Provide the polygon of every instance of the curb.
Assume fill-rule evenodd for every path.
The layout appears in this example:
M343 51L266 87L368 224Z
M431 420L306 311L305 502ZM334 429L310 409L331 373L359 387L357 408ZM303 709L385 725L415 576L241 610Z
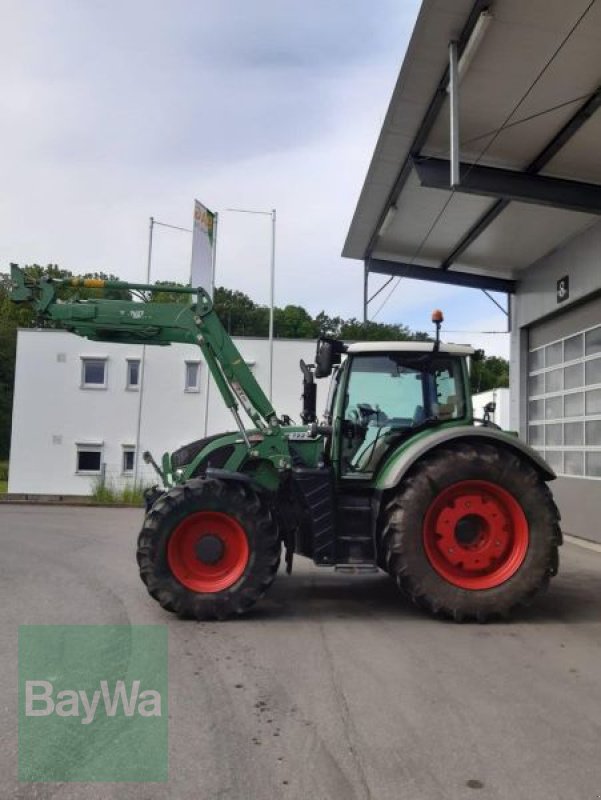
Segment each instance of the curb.
M31 506L42 505L46 506L85 507L114 508L134 508L143 509L143 505L139 504L119 503L100 503L91 498L87 498L83 496L55 495L42 495L8 494L0 494L0 505L26 505Z

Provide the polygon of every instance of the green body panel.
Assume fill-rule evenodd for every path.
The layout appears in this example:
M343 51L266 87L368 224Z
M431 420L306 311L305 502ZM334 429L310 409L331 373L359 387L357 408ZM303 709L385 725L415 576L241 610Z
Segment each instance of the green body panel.
M335 393L332 398L331 416L332 426L332 435L330 445L330 458L337 478L340 478L341 434L346 402L346 386L348 379L348 371L350 360L346 359L332 380L336 382Z
M170 454L168 453L164 453L162 459L160 476L166 489L172 487L172 472Z
M462 425L445 425L429 430L426 436L414 437L391 455L386 463L386 471L382 470L377 477L377 490L384 491L396 487L403 479L409 469L432 450L438 447L454 441L467 441L476 446L481 443L490 443L511 450L520 458L529 462L545 481L554 480L556 476L540 454L514 435L496 428L486 426Z
M251 445L250 451L239 432L229 432L210 440L182 470L173 471L169 460L168 478L173 484L183 483L195 473L199 465L223 447L233 446L233 451L221 469L231 472L252 473L253 480L268 491L276 491L280 481L279 471L273 466L273 459L277 452L277 441L273 436L258 429L246 431ZM281 433L286 443L292 438L294 449L301 457L306 466L315 467L323 462L324 440L322 436L311 437L306 426L287 426L281 428ZM164 456L169 459L169 453Z
M404 455L408 451L418 442L425 442L429 439L432 439L434 434L442 430L460 428L465 429L466 435L473 427L472 422L465 420L452 420L440 424L434 429L427 429L418 432L398 445L386 458L374 479L373 486L376 489L382 489L386 484L390 476L395 470L397 465L402 459Z

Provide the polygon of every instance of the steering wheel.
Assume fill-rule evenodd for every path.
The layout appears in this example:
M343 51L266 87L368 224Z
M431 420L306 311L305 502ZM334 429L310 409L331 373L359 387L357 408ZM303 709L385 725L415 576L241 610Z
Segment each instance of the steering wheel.
M349 408L349 416L351 421L356 425L366 428L375 417L375 422L379 425L387 421L388 419L387 415L377 407L375 408L367 403L357 403L356 405Z

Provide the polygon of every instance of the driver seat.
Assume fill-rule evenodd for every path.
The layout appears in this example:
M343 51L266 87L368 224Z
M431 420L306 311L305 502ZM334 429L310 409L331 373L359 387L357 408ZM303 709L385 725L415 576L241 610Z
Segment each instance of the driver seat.
M452 419L458 416L458 410L457 395L449 395L446 403L436 404L434 409L437 417L441 420L447 420Z

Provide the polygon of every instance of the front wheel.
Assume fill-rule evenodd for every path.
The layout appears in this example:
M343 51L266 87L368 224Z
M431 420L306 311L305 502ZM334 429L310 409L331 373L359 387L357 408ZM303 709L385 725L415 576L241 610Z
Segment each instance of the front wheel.
M137 557L141 578L151 595L164 608L181 616L199 619L223 618L245 612L265 593L273 581L278 568L281 548L277 528L269 508L261 496L246 484L214 479L194 479L161 495L147 514L138 541Z
M463 442L438 449L420 461L387 505L382 540L383 557L387 569L402 591L419 605L433 612L460 621L467 619L483 621L495 616L506 616L514 607L526 604L547 585L549 578L557 572L558 559L557 548L561 541L558 512L547 486L530 463L509 449L489 444L474 444Z

